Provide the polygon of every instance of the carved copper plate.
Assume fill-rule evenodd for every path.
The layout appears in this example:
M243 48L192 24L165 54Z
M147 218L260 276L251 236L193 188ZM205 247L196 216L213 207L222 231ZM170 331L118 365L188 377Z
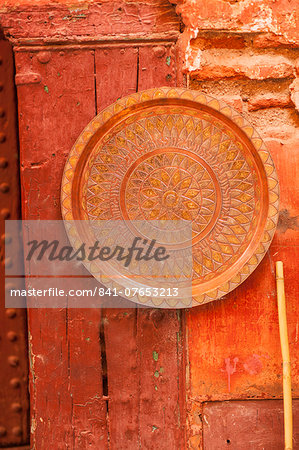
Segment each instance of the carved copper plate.
M72 150L64 170L61 199L63 220L124 220L128 221L145 220L187 220L192 222L192 253L193 259L192 288L193 306L220 298L244 281L257 266L267 251L275 231L278 215L279 186L274 164L262 140L250 124L237 112L222 102L191 90L175 88L159 88L138 93L122 99L107 108L91 121L79 137ZM163 305L149 297L135 300L150 306L175 306L172 300ZM105 277L95 274L105 284Z

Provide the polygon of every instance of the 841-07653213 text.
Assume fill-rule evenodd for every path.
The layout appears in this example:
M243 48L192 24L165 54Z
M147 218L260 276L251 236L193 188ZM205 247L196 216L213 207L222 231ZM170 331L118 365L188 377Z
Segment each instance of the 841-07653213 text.
M42 297L46 296L55 297L92 297L115 296L113 297L121 296L130 297L136 295L144 297L178 297L178 288L172 287L165 288L157 287L124 288L120 290L100 287L96 287L93 289L70 289L66 290L53 287L45 289L38 289L34 288L26 289L10 289L10 297Z

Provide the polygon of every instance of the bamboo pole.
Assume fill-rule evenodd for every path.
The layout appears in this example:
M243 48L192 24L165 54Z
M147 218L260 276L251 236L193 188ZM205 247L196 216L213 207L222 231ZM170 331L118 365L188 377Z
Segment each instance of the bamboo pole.
M277 295L280 339L283 364L283 393L284 415L285 446L285 450L293 450L292 435L292 404L291 381L291 371L289 349L286 312L285 295L284 285L283 264L281 261L276 261L276 273Z

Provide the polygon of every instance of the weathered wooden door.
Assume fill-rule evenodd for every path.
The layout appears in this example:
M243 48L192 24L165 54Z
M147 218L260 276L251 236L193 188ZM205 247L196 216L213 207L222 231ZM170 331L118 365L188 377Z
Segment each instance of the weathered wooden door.
M138 309L108 310L41 309L28 311L29 329L31 417L32 447L37 449L58 448L130 448L185 448L185 391L183 350L184 346L184 317L181 312ZM24 23L28 31L23 33L20 28L11 30L16 39L15 46L16 81L18 98L21 179L22 191L22 215L24 219L61 219L60 206L60 186L64 164L71 148L81 131L97 112L124 95L148 88L164 85L173 86L177 84L177 67L175 43L179 30L179 22L173 7L166 1L148 5L138 4L117 5L105 3L86 10L58 7L54 11L42 10L34 12L34 26ZM81 27L87 22L86 36L79 37L76 25L78 20ZM55 22L55 33L44 28L46 21ZM97 24L97 35L92 29ZM114 28L106 19L114 22ZM45 18L38 23L37 18Z

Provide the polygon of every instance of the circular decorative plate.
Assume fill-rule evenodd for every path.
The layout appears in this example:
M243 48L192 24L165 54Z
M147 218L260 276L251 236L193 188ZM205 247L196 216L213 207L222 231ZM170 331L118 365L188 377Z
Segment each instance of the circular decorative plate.
M72 149L64 170L61 195L63 220L125 220L129 222L139 220L183 220L192 221L192 307L222 297L243 282L257 266L267 251L275 231L278 215L279 186L274 164L262 140L254 129L240 114L224 103L195 91L176 88L157 88L134 94L121 99L103 111L91 121L79 137ZM158 301L150 297L137 297L131 299L149 306L176 307L176 302L172 299ZM91 265L88 269L103 283L109 284L104 274L93 272ZM125 276L120 285L127 286Z

